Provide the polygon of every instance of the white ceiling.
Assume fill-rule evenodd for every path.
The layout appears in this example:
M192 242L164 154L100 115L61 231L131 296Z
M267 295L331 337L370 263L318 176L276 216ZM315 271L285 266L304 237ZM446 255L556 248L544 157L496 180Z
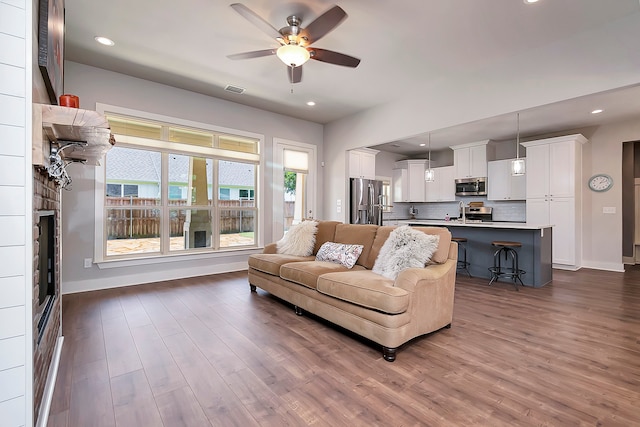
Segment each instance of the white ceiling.
M592 29L610 24L640 11L639 0L543 0L528 6L522 0L345 0L337 2L350 16L334 30L312 46L338 51L360 58L363 62L354 69L313 61L304 65L303 82L292 86L288 80L285 65L275 56L236 61L226 58L230 54L278 47L277 43L229 7L229 3L217 0L192 0L185 2L170 0L66 0L66 59L324 124L399 99L408 93L455 82L456 78L541 48L573 38ZM566 101L521 112L522 136L590 126L640 116L640 87L626 88ZM515 114L502 116L432 132L432 139L442 146L454 141L514 139L515 133ZM302 15L304 27L334 4L333 0L284 1L272 0L243 0L244 4L277 28L285 26L287 15ZM425 139L425 134L407 140L390 142L384 149L409 154ZM107 36L117 43L112 47L105 47L94 42L95 35ZM224 87L229 84L246 88L242 95L225 92ZM601 115L587 114L594 108L605 109ZM588 69L580 68L576 78L589 73ZM313 108L305 105L310 99L318 103Z

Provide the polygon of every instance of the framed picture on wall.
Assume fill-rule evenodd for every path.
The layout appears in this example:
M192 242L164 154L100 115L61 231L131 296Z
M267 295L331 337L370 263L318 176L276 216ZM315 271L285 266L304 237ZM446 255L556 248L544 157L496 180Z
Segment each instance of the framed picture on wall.
M59 97L63 94L64 88L64 72L63 68L64 64L64 33L65 19L64 0L40 0L39 11L38 56L38 65L42 73L51 103L57 106Z

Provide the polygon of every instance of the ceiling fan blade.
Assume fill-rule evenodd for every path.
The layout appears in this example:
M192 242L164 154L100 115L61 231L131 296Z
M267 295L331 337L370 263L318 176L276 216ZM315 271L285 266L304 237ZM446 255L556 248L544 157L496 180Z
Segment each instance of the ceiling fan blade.
M270 24L254 12L242 4L240 3L235 3L230 5L233 9L253 24L264 32L271 37L276 39L282 37L281 33L277 30Z
M308 48L311 54L311 58L319 61L354 68L358 66L360 62L360 59L344 54L329 50L316 48Z
M299 67L287 67L287 72L289 79L290 83L297 83L301 82L302 76L302 66L297 66Z
M248 59L268 56L276 54L276 49L267 49L265 50L261 50L227 55L228 58L234 60Z
M341 8L336 5L310 23L307 27L302 30L300 35L306 40L305 44L308 45L314 43L327 34L340 24L347 16L346 12Z

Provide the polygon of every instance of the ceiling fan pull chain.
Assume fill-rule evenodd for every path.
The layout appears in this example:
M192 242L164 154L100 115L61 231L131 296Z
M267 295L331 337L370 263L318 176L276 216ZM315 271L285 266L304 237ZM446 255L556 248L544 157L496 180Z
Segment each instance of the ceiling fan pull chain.
M292 66L290 66L291 77L290 81L291 83L291 87L290 91L292 95L294 92L293 75L294 71L294 67Z

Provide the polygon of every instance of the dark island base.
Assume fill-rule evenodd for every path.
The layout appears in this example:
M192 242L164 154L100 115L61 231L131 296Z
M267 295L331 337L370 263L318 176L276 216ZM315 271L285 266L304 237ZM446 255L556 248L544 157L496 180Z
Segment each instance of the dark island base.
M517 241L522 243L522 247L517 249L518 254L519 268L526 272L521 278L525 286L541 287L552 281L552 228L534 229L483 228L455 226L450 226L449 229L454 237L464 237L468 239L465 244L467 251L467 260L469 264L468 270L472 276L480 278L487 278L487 284L492 276L488 268L493 266L493 256L496 249L490 242L498 240L507 241ZM512 282L509 278L500 278L499 281Z

